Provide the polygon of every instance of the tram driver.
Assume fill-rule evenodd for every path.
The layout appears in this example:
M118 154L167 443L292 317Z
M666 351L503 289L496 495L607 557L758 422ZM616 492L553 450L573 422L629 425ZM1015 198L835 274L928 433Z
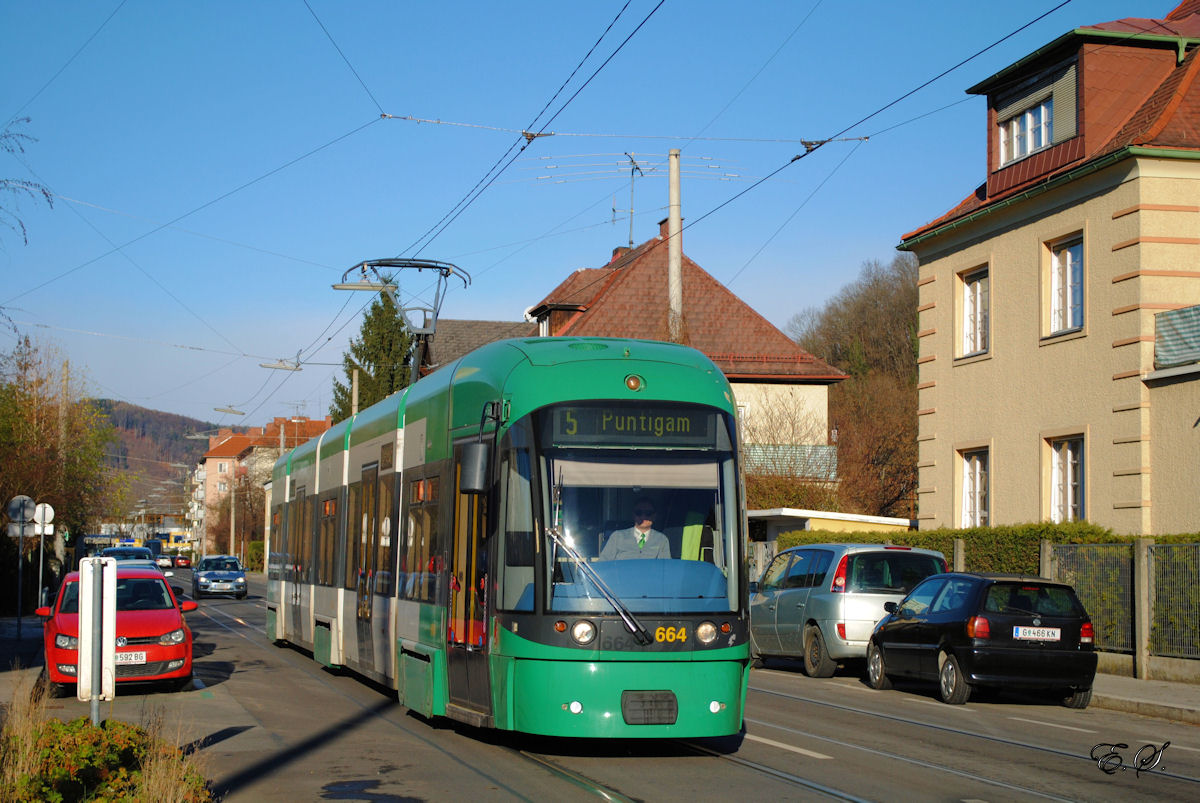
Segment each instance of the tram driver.
M665 558L671 558L669 542L663 533L653 528L655 509L653 502L647 497L641 497L634 503L633 512L634 524L630 528L615 531L611 534L600 553L599 560L611 560Z

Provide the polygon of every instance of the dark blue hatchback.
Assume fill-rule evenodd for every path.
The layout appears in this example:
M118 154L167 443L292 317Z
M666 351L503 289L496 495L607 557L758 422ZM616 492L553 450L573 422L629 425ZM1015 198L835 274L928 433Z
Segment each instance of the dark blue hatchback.
M887 616L878 623L868 647L867 680L876 689L890 688L893 676L936 681L942 701L959 705L968 699L974 686L999 686L1046 690L1055 693L1067 707L1085 708L1090 701L1097 661L1093 643L1093 624L1070 586L1036 576L953 573L933 576L915 587L900 603L887 603Z

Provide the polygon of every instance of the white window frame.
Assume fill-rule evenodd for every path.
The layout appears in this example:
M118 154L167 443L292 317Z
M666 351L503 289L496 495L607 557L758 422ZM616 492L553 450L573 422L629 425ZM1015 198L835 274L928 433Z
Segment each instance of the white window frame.
M961 348L962 356L969 356L988 352L990 347L989 338L990 314L990 284L988 268L984 267L962 275L962 329Z
M990 520L989 477L990 457L988 448L961 451L962 474L960 526L965 528L987 526Z
M218 484L217 490L222 493L228 491L228 484L221 480Z
M217 470L219 474L227 473L227 468L228 464L225 462L218 462L217 466Z
M1049 440L1051 463L1051 520L1055 523L1083 520L1086 516L1085 457L1083 435L1066 437Z
M1046 148L1053 144L1053 100L1051 96L998 123L998 136L1000 152L999 164L1003 166L1021 159Z
M1083 241L1081 236L1055 243L1050 246L1051 257L1050 272L1050 334L1057 334L1081 329L1083 325L1084 293L1084 268Z

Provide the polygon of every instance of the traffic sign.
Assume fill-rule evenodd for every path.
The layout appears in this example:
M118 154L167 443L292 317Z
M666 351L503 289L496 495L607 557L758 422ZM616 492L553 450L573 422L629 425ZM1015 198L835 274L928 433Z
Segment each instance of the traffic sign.
M40 525L49 525L54 519L54 509L49 503L38 503L35 508L33 518L36 523Z
M7 510L8 516L11 520L19 522L28 522L33 520L36 507L33 499L28 496L23 495L14 496L9 502Z
M34 533L35 524L31 521L23 522L14 521L10 521L7 526L7 532L10 538L32 537Z

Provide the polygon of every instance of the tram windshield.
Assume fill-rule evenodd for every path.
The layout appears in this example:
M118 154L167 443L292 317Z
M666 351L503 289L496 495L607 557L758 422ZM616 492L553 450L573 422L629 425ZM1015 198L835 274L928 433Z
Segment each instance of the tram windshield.
M500 608L533 611L539 598L545 611L612 613L615 601L633 614L724 612L736 609L739 557L736 469L730 429L725 415L707 408L683 405L628 407L612 404L602 406L556 406L539 412L528 425L511 428L502 457L505 536Z

